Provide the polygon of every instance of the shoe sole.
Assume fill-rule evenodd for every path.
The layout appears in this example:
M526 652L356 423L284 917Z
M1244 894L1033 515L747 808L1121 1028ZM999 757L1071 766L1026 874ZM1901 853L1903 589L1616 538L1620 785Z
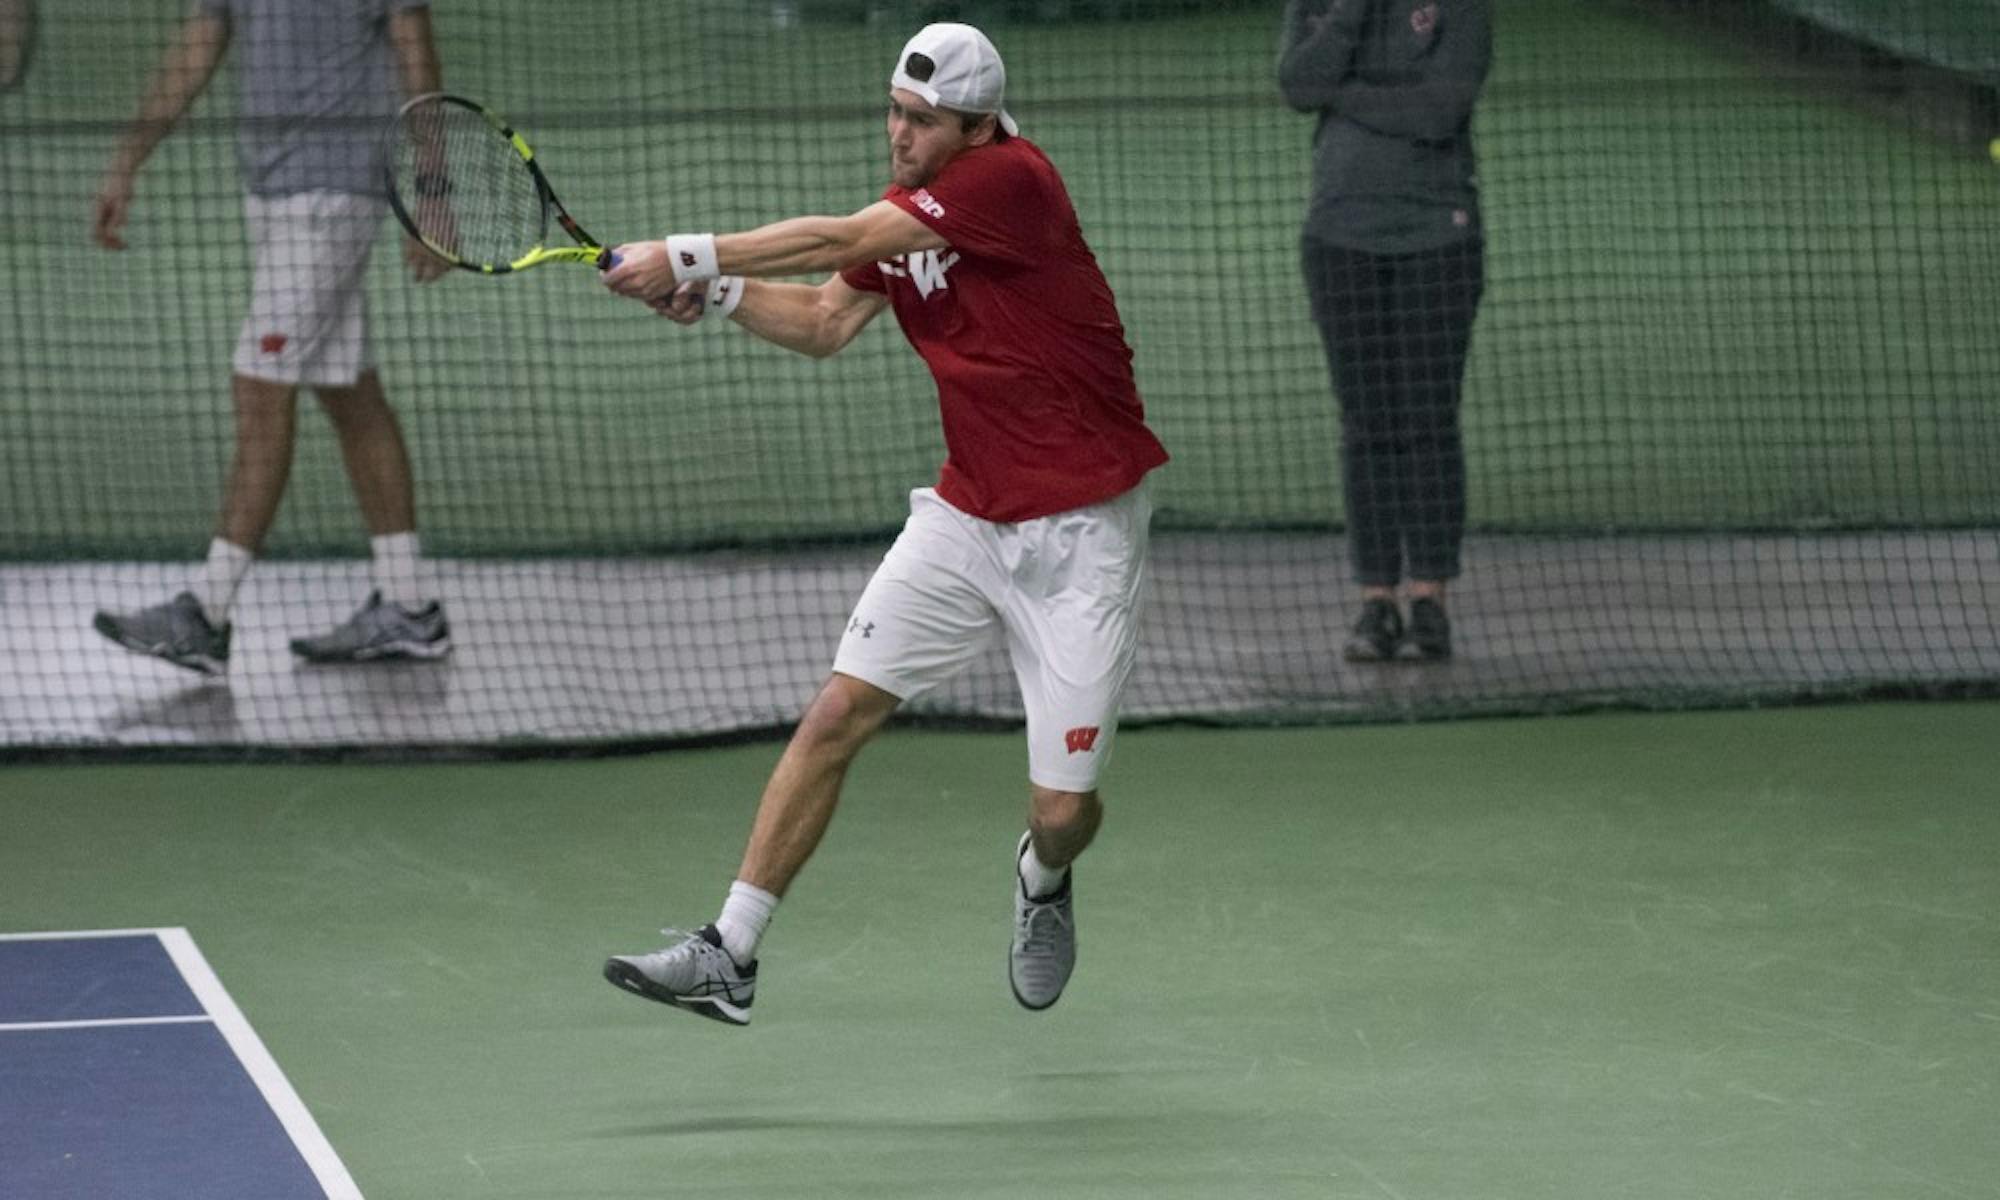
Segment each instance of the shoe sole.
M1023 996L1013 978L1011 956L1010 952L1009 969L1009 978L1010 990L1019 1005L1026 1010L1036 1012L1045 1011L1050 1008L1061 999L1062 991L1058 991L1056 995L1045 1002L1040 1004L1033 1003Z
M179 655L172 653L164 644L148 643L125 634L118 630L114 621L103 613L93 619L93 628L109 640L125 649L207 676L219 676L225 674L227 660L205 655Z
M732 1026L746 1026L751 1019L747 1007L708 997L681 997L655 984L636 968L613 957L606 962L603 971L605 979L623 991Z
M307 662L317 664L333 664L401 660L415 660L432 661L444 658L451 653L452 644L447 638L438 642L395 642L344 653L322 654L303 649L297 641L291 644L291 653Z

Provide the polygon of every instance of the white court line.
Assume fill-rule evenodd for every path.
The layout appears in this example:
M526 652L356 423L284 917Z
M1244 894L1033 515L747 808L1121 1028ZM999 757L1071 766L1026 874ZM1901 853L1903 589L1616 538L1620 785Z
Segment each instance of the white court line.
M146 1019L135 1023L164 1023L175 1020L212 1020L280 1121L329 1200L363 1200L361 1192L285 1076L183 926L162 928L13 934L0 932L0 940L45 940L153 936L158 939L209 1017ZM115 1022L75 1022L80 1025Z
M96 930L90 931L61 931L10 933L0 932L0 941L65 940L80 940L96 938L113 938L143 936L157 936L162 930L153 927L141 928Z
M189 1015L136 1018L97 1019L83 1020L35 1022L0 1022L0 1033L125 1026L200 1023L208 1023L212 1019L206 1015Z

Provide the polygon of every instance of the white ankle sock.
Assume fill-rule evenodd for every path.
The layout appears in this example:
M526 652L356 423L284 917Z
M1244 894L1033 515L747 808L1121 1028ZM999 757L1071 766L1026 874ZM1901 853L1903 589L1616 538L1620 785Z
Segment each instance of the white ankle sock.
M203 570L190 589L200 602L204 614L212 625L219 629L228 623L235 596L244 577L254 560L253 552L217 536L212 540Z
M737 963L747 965L755 961L758 944L771 920L780 897L748 883L738 880L732 884L728 897L715 925L723 940L723 947Z
M1051 869L1041 862L1035 851L1031 837L1017 865L1027 896L1032 899L1042 899L1053 895L1061 889L1068 868Z
M427 601L418 578L418 572L421 553L418 535L413 531L371 537L374 583L385 601L411 611L421 608Z

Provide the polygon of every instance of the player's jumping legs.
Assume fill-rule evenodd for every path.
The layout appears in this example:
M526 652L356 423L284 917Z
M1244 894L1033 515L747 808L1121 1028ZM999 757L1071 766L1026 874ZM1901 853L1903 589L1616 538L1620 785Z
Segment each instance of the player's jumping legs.
M1051 871L1063 872L1093 840L1102 822L1103 808L1096 791L1074 792L1031 786L1029 829L1036 858Z
M1005 597L1009 651L1027 711L1030 784L1029 829L1018 845L1008 977L1016 1001L1030 1010L1046 1009L1060 997L1075 967L1076 941L1071 864L1094 839L1104 816L1096 782L1109 760L1116 733L1119 704L1135 656L1151 507L1143 488L1120 498L1044 522L1024 522L1017 535L1024 544L1011 576L1017 587Z
M836 807L847 770L863 746L881 727L901 701L893 693L837 672L830 677L801 720L764 790L737 878L781 898L821 840Z
M1032 785L1028 829L1018 848L1014 896L1014 926L1009 955L1009 983L1014 996L1023 1007L1036 1011L1052 1006L1061 995L1076 964L1076 937L1070 865L1092 840L1102 820L1102 807L1096 791L1064 791Z
M757 976L756 946L777 902L818 845L834 813L848 767L900 702L896 695L836 671L809 707L764 789L738 878L717 921L688 934L666 931L679 939L651 954L613 956L604 966L605 979L626 991L729 1024L748 1024Z
M1046 1009L1059 999L1075 966L1076 940L1070 865L1092 841L1102 821L1102 807L1096 791L1066 791L1032 785L1028 829L1017 850L1013 935L1009 955L1009 985L1018 1003L1031 1010Z

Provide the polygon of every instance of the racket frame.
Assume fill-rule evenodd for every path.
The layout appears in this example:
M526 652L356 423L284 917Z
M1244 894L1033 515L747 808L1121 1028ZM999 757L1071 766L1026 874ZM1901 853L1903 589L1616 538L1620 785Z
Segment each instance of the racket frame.
M610 264L611 252L583 229L567 211L544 174L529 143L498 114L476 101L450 93L432 92L414 96L401 105L387 132L389 143L383 166L390 206L404 228L429 251L455 267L489 275L511 273L549 262L582 262L604 269ZM435 243L421 231L396 184L396 154L404 133L407 115L414 107L430 103L451 103L479 114L512 148L531 177L543 209L543 237L527 253L505 264L473 262ZM578 244L573 247L549 247L545 246L549 216Z

